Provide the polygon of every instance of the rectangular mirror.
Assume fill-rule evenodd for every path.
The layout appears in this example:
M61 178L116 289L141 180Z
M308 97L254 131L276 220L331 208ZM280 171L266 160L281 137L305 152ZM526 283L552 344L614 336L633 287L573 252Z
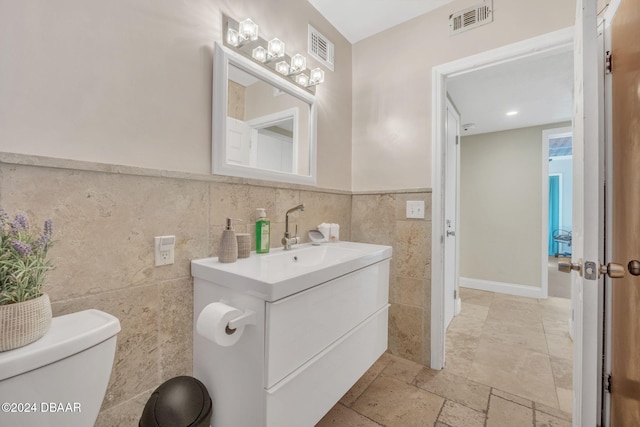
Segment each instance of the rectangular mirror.
M316 119L317 115L315 96L311 94L259 64L216 42L214 56L212 137L213 173L223 175L314 185L316 181Z

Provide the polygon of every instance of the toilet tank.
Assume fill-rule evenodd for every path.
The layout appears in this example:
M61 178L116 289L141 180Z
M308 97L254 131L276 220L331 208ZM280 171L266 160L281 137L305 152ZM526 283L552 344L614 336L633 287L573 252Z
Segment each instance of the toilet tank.
M0 353L0 425L23 427L93 426L99 412L109 380L116 348L116 336L120 329L120 324L117 318L101 311L92 309L53 318L49 332L39 340L20 348Z

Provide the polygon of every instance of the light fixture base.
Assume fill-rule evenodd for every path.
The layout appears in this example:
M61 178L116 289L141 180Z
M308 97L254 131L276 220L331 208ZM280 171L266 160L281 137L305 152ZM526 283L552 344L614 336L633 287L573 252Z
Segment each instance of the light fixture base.
M240 32L239 22L223 14L222 18L223 22L223 45L239 53L265 68L269 69L277 75L313 94L316 94L316 87L324 78L324 73L322 73L322 80L315 82L311 82L306 68L306 58L299 54L297 54L292 57L286 54L284 50L286 44L277 38L273 38L268 41L257 34L255 39L244 39ZM257 32L258 25L250 21L255 27ZM262 52L262 48L266 54L263 59ZM287 69L285 69L282 63L286 63ZM304 75L307 79L298 76ZM297 64L297 68L291 67Z

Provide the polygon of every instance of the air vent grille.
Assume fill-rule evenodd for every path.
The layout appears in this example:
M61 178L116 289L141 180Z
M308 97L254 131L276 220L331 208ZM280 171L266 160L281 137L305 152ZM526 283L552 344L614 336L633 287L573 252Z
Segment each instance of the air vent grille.
M455 13L449 16L449 34L452 35L493 22L492 5L492 0L489 1Z
M308 50L311 55L332 71L334 70L334 44L309 24L308 31Z

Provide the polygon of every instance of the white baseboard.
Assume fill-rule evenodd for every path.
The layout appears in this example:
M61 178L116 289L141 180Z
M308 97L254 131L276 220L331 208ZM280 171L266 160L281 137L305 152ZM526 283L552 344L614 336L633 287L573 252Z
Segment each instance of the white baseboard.
M477 279L461 277L459 279L459 285L462 287L493 292L513 295L534 298L543 298L542 288L527 285L523 285Z
M455 316L459 315L461 311L461 299L462 298L458 297L455 299L455 303L454 316Z

